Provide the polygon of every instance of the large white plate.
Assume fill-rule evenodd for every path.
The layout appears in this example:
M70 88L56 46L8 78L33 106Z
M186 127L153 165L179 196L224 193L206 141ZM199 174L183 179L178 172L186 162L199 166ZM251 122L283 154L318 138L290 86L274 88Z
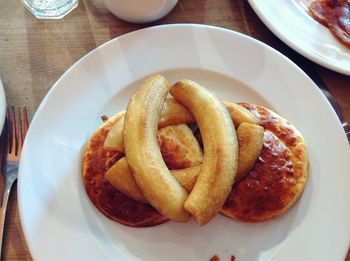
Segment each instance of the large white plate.
M331 107L311 80L289 60L269 47L251 38L225 29L196 25L172 25L150 28L131 33L113 40L91 52L69 69L53 87L39 108L33 120L24 146L19 179L19 206L22 225L29 248L35 260L207 260L216 253L225 261L233 254L240 260L272 259L279 260L340 260L346 253L350 237L350 209L348 205L350 197L350 155L348 145L339 122ZM281 217L268 222L249 224L231 220L219 215L208 225L200 227L193 222L183 224L171 222L153 228L130 228L111 221L94 208L87 197L81 179L81 160L84 144L93 131L101 124L100 116L104 114L111 115L125 108L132 93L141 80L152 73L162 73L172 81L182 78L190 78L201 83L223 98L261 104L273 108L295 124L303 134L309 146L311 170L311 176L303 197L290 211Z
M308 6L313 0L247 0L260 18L271 31L284 42L299 53L316 63L327 68L346 75L350 75L350 49L341 44L331 33L328 29L313 19L308 13Z

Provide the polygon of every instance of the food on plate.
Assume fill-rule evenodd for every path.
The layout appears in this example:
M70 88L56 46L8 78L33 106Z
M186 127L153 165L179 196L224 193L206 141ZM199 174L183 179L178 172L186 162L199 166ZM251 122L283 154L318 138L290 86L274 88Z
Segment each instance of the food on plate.
M262 106L258 106L246 103L241 104L257 116L261 125L265 130L264 135L263 147L257 161L254 166L250 171L241 181L234 185L221 211L226 216L248 222L254 222L267 220L278 216L286 212L296 201L301 196L307 181L309 173L307 151L305 142L299 131L289 122L277 114Z
M168 126L183 124L188 124L195 123L194 119L190 112L179 102L173 98L167 98L164 103L161 113L161 117L157 127L162 128ZM120 112L121 116L117 122L111 127L109 131L106 139L104 143L104 148L108 150L116 150L122 152L124 151L123 142L124 117L125 111ZM240 105L235 103L223 100L223 102L227 108L232 118L234 124L237 129L241 123L246 122L254 124L258 124L258 120L256 116Z
M201 225L208 223L218 212L224 203L226 198L230 191L233 184L237 169L238 161L238 144L235 129L232 121L227 109L219 99L205 88L194 82L189 80L181 80L173 85L170 89L172 96L184 105L192 114L201 132L204 150L204 156L202 166L195 184L184 206L187 211L191 213L196 222Z
M166 164L169 169L183 169L194 166L198 165L202 163L203 157L203 153L201 148L197 140L194 136L190 128L185 124L180 124L178 125L168 126L158 130L158 141L160 148L161 153L164 160Z
M186 190L195 183L196 178L193 178L191 167L199 165L202 161L203 157L203 152L193 134L187 125L180 124L166 127L158 130L158 143L159 143L162 156L168 168L172 169L171 173ZM131 198L140 201L147 202L137 184L129 169L125 156L117 161L114 165L107 170L106 175L106 179L119 191ZM179 169L176 171L173 169Z
M347 0L314 0L309 6L309 11L312 17L317 21L328 28L335 37L342 43L346 46L350 48L350 2Z
M118 113L113 117L117 118L113 125L111 126L109 130L106 138L104 142L104 149L109 150L115 150L121 152L125 151L124 150L123 143L123 139L124 119L125 111L123 111Z
M253 124L258 124L258 118L252 113L248 110L242 106L238 104L226 100L222 100L223 103L227 108L231 116L233 122L236 128L237 128L241 125L240 124L245 122Z
M191 192L197 180L199 172L200 172L202 166L201 165L198 165L184 169L172 170L171 172L172 174L181 185L185 188L187 192Z
M218 255L215 255L211 257L209 261L220 261L220 259Z
M130 170L125 157L123 157L111 167L107 170L106 174L106 178L109 183L115 188L121 192L125 195L135 200L143 202L148 203L138 186ZM191 191L197 179L199 171L200 171L201 165L196 166L183 169L171 170L170 172L184 189L189 192Z
M108 217L122 224L135 227L155 226L171 219L178 221L187 221L191 215L201 225L207 223L218 211L228 217L246 222L253 222L269 220L286 212L297 200L301 195L307 182L309 171L307 151L305 142L299 131L289 122L274 112L264 107L247 103L233 103L229 101L220 101L203 87L189 80L182 80L171 87L164 77L157 75L149 78L143 82L131 99L126 112L121 112L110 118L105 117L104 122L92 135L88 141L83 155L82 168L82 177L87 194L94 205ZM165 99L169 89L173 97ZM158 117L166 119L161 125ZM219 176L226 171L225 177Z
M184 207L184 202L187 200L188 194L185 189L181 186L171 174L162 157L157 140L157 132L160 115L165 99L170 87L170 84L167 79L160 75L156 75L146 79L132 96L126 110L124 122L124 133L123 135L125 154L129 167L138 185L147 201L163 215L167 218L175 221L184 222L191 217Z
M235 183L240 180L251 170L255 163L260 153L263 143L264 128L258 125L245 122L238 127L237 131L237 135L239 147L239 156L237 174L235 179Z
M184 124L193 123L194 121L192 116L185 107L182 106L179 102L172 98L167 98L164 103L161 113L160 119L158 125L159 129L170 125L172 126L176 124ZM108 133L107 137L104 143L104 148L108 150L116 150L122 152L124 151L123 140L124 119L125 111L118 113L122 116L117 118L119 119L110 129Z
M183 124L188 124L193 123L195 122L193 117L191 114L180 102L173 98L167 98L164 103L161 113L161 117L158 126L160 128L165 127L170 125Z
M106 150L102 148L110 127L118 120L118 117L113 117L108 120L94 132L87 142L83 156L82 167L82 178L85 189L89 198L96 208L109 218L124 225L135 227L141 227L154 226L165 222L168 220L149 204L145 204L134 200L114 188L106 179L105 174L109 168L123 156L121 152Z
M188 142L187 139L192 141L193 133L186 133L186 139L177 139L175 132L166 132L161 136L158 135L159 144L170 143L170 145L164 146L161 152L164 159L171 153L173 157L169 157L165 161L171 173L181 185L185 188L187 192L191 192L196 181L200 170L203 157L201 149L195 149L192 154L194 156L190 158L188 152L191 148L199 146L197 141ZM237 131L237 136L239 147L239 152L238 167L235 182L243 178L254 165L260 153L263 143L264 128L260 126L248 123L242 123ZM126 195L136 200L147 202L144 198L141 191L138 187L129 169L125 158L122 158L107 170L106 176L107 180L117 189ZM174 150L173 147L180 147L185 148L182 150ZM172 126L175 130L182 125L175 125ZM160 133L162 129L157 132ZM185 153L180 152L185 151Z
M108 169L105 176L107 181L115 188L125 195L135 200L147 203L147 201L143 195L134 178L129 169L129 167L125 157L120 159L113 165Z

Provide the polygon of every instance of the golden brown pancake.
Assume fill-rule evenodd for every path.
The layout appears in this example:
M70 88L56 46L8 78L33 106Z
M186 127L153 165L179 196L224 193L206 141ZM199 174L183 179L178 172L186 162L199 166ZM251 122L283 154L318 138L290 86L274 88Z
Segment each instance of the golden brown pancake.
M259 117L260 125L265 128L263 146L256 164L246 177L234 185L221 211L226 216L248 222L254 222L267 220L279 216L288 210L296 201L302 193L308 177L308 160L305 142L299 132L287 121L275 113L261 106L257 106L245 103L241 104Z
M82 164L83 182L87 193L90 199L95 206L99 210L108 217L113 220L128 226L137 227L141 227L154 226L165 222L168 220L151 206L132 199L123 194L110 185L105 176L107 169L113 165L119 159L124 156L121 152L103 150L103 145L109 129L118 118L114 117L107 121L99 128L94 133L89 140L86 146Z
M163 223L168 220L148 204L134 200L123 194L108 182L105 175L108 169L115 163L125 155L123 153L103 146L108 133L112 126L122 118L124 113L119 113L105 122L101 127L96 130L88 141L83 159L83 179L85 188L90 199L97 208L109 218L125 225L136 227L154 226ZM203 153L199 145L192 132L187 125L181 124L179 125L174 125L163 128L158 131L158 141L160 145L162 154L169 169L180 169L195 166L202 163Z

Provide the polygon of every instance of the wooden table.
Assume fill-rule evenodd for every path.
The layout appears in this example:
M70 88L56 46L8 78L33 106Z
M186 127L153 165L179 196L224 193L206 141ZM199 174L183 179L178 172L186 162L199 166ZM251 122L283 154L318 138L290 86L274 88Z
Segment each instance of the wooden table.
M213 25L227 28L247 34L268 44L280 50L283 45L263 24L255 14L246 1L242 0L180 0L177 6L168 16L157 22L145 25L136 25L127 23L113 16L100 0L81 0L77 9L63 19L54 21L41 21L34 18L21 4L19 0L1 1L0 6L0 76L4 83L8 104L28 106L30 119L42 100L55 81L74 63L89 51L111 39L131 31L154 25L174 23L196 23ZM21 228L17 204L16 187L14 187L9 203L9 209L6 224L3 251L3 260L32 260L26 244ZM350 78L313 64L315 68L338 101L344 114L346 121L350 122Z

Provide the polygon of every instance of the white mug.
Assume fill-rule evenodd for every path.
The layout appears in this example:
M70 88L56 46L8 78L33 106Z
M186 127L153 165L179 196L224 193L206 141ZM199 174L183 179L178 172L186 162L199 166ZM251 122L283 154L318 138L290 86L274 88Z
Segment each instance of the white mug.
M115 15L120 18L126 21L134 23L146 23L154 21L159 19L163 17L169 13L175 6L178 0L103 0L108 9Z

